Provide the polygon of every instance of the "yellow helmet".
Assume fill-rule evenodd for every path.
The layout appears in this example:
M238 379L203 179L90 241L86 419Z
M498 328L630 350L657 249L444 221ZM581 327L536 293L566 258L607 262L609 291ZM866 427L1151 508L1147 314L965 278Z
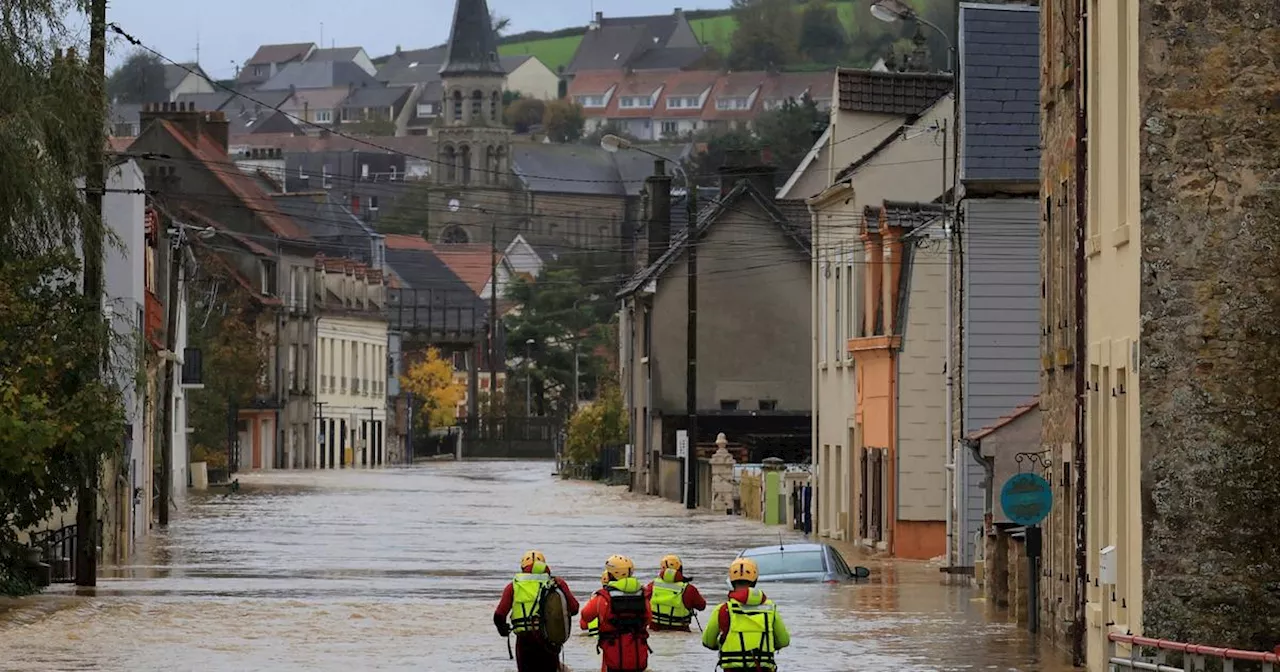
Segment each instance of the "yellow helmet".
M731 563L728 574L730 582L742 581L757 582L759 574L758 567L754 561L748 558L737 558Z
M682 563L679 557L673 554L671 554L663 557L660 562L660 570L664 571L669 569L679 571L682 569Z
M541 563L545 568L546 560L542 552L535 550L530 550L524 554L521 560L521 569L525 572L533 572L536 564Z
M632 576L634 569L634 564L632 560L626 556L614 555L609 557L605 564L605 574L612 580L618 580Z

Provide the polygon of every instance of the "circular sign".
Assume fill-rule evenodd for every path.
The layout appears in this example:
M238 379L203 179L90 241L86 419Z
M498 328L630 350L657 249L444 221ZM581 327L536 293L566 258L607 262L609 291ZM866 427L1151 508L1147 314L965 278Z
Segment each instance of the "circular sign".
M1037 525L1051 512L1053 501L1052 485L1044 478L1034 473L1019 473L1008 479L1001 489L1000 502L1006 517L1014 523L1025 526Z
M448 206L451 212L457 212L460 208L460 200L456 199L452 199L448 202Z

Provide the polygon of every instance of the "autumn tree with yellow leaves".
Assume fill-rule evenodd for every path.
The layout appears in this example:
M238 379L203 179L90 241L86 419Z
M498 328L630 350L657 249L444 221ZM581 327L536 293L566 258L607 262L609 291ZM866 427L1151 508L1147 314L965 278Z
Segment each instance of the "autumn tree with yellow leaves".
M465 398L466 388L464 383L455 379L452 363L444 357L438 348L427 348L423 358L409 367L408 372L401 377L401 385L404 390L413 394L420 403L419 412L419 420L428 430L453 425L457 417L457 406Z

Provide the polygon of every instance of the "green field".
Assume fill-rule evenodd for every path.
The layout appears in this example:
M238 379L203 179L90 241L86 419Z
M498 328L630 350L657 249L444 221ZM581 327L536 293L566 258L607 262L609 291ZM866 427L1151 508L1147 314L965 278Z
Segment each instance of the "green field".
M504 44L499 47L500 55L530 54L536 57L554 71L561 66L568 66L581 40L581 35L555 38L534 40ZM733 33L736 29L736 20L729 13L720 16L692 19L690 25L703 43L709 45L726 55L729 51ZM855 1L845 0L836 3L841 20L847 30L853 31L857 22L865 18L855 16ZM802 5L797 8L797 13L803 9Z

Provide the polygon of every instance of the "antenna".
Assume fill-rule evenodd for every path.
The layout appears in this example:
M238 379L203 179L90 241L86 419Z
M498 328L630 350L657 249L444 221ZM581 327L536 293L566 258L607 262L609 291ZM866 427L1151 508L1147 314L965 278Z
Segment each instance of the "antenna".
M196 59L196 64L199 65L200 61L200 34L197 28L196 43L195 53Z
M779 539L779 549L781 553L785 551L783 539L783 536L781 532L778 533Z

